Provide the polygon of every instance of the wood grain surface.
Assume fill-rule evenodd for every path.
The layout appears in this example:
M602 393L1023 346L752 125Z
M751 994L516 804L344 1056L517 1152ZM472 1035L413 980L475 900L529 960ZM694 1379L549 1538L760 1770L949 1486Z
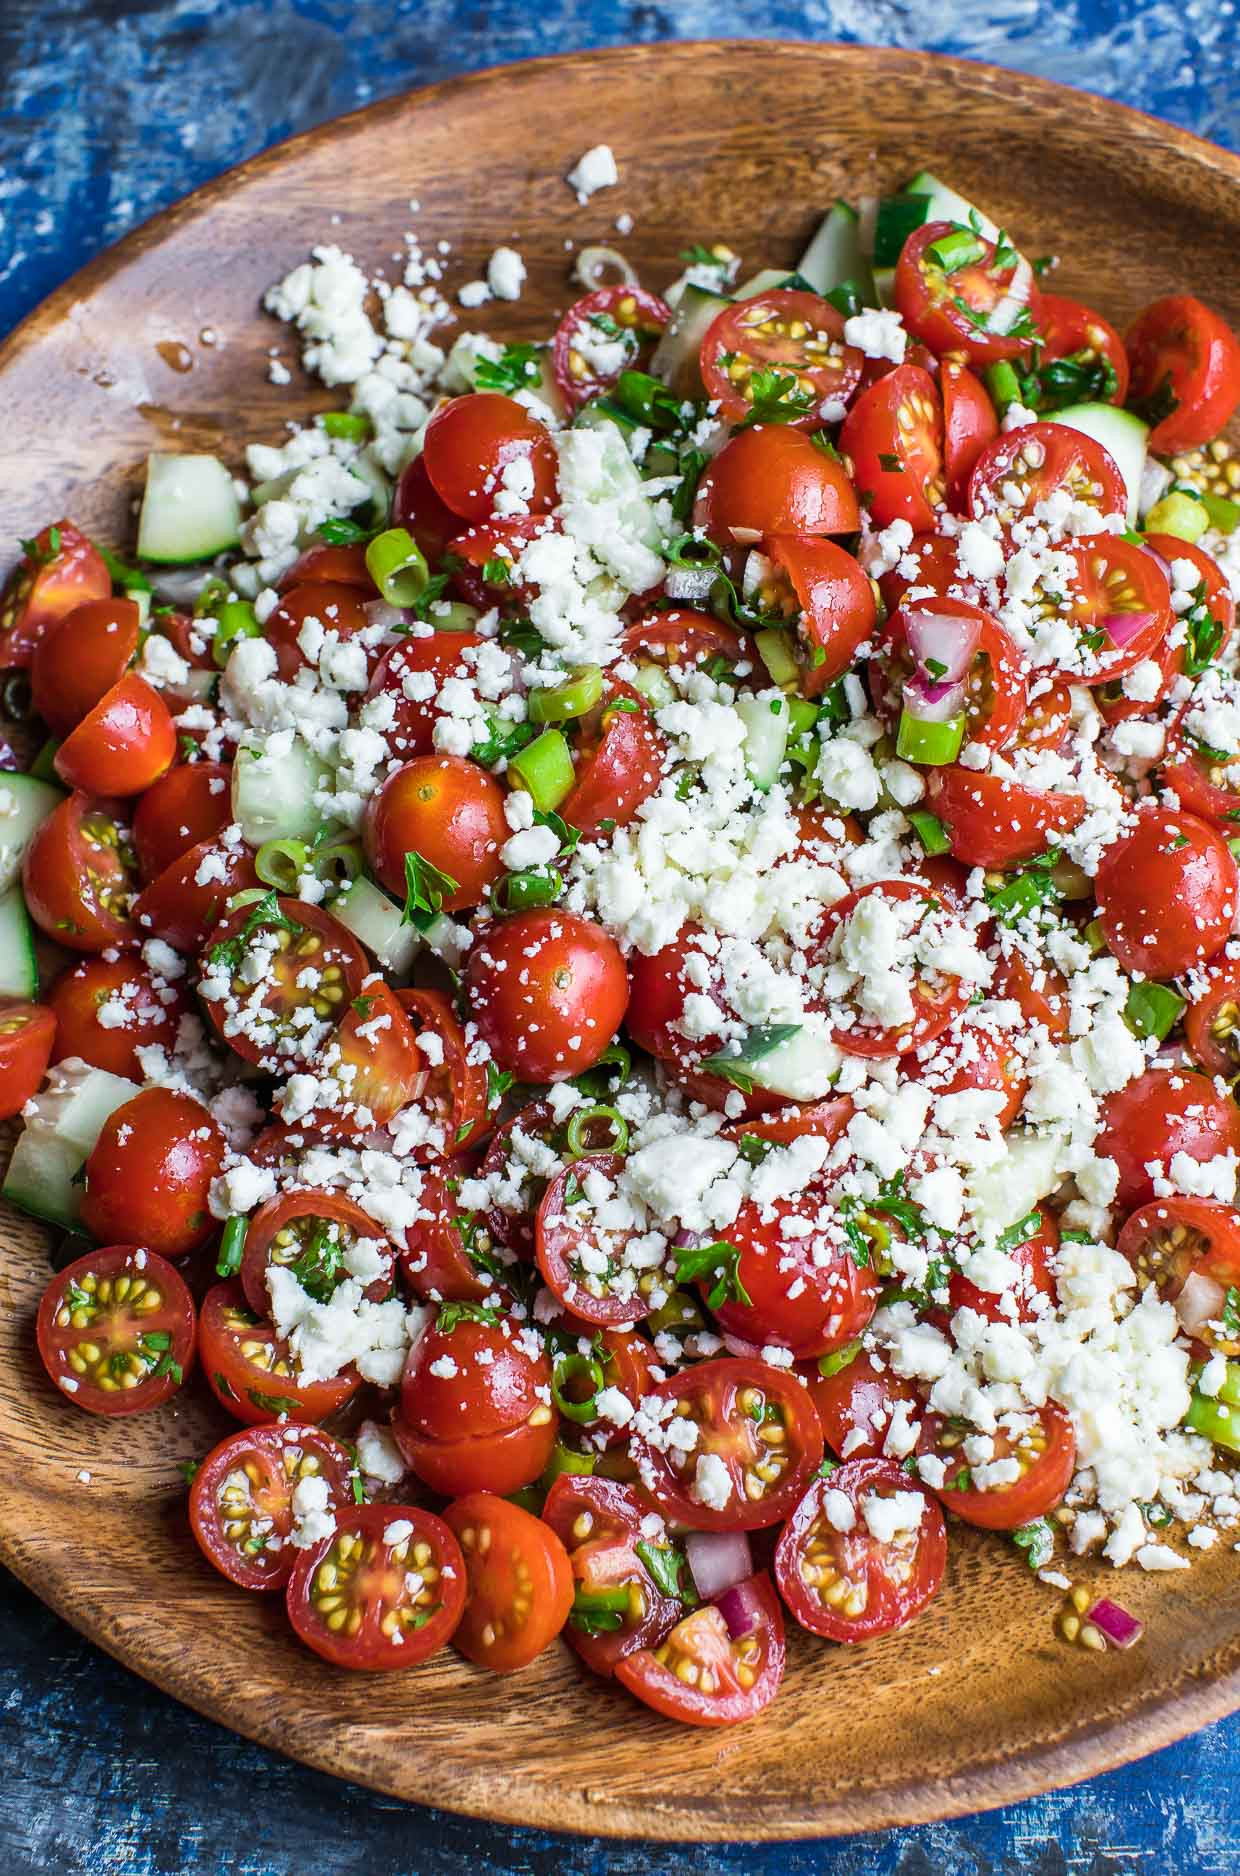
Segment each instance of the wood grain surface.
M791 263L831 197L887 188L927 165L1008 225L1028 253L1061 255L1057 289L1082 294L1121 324L1154 293L1192 286L1240 324L1240 161L1162 123L1043 82L916 53L754 42L642 47L542 61L451 82L368 109L275 149L173 208L76 276L19 329L0 358L0 397L18 471L1 499L6 539L62 513L123 546L146 451L159 447L214 450L239 462L244 440L278 440L285 420L332 404L331 394L268 384L266 351L287 336L258 311L262 291L319 240L336 241L371 269L395 254L412 219L424 244L448 238L464 280L500 241L516 240L531 272L523 300L489 320L504 333L538 335L571 297L564 244L607 239L621 209L637 221L624 245L653 286L672 276L682 246L722 236L753 266ZM198 1457L232 1425L190 1385L182 1402L125 1425L75 1413L47 1385L33 1348L33 1311L48 1273L44 1234L11 1215L0 1221L0 1557L54 1608L113 1653L200 1711L291 1755L396 1795L514 1823L685 1841L792 1838L958 1814L1095 1774L1240 1706L1240 1598L1228 1546L1173 1578L1125 1577L1122 1599L1150 1624L1143 1647L1099 1659L1054 1641L1055 1602L1000 1541L954 1526L945 1591L909 1632L850 1652L793 1633L785 1689L758 1723L721 1735L674 1728L589 1675L558 1645L515 1681L487 1676L447 1651L408 1675L338 1675L292 1641L280 1602L237 1593L200 1560L187 1528L178 1462ZM614 146L623 182L581 209L561 178L594 141Z

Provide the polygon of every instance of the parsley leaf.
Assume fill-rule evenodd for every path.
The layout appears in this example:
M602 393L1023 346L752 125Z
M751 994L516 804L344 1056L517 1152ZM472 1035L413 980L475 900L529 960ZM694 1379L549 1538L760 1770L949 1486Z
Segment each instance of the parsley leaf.
M419 930L425 931L441 913L444 900L458 889L459 881L436 867L416 851L407 851L405 856L406 900L401 923L413 923Z
M704 1245L672 1247L678 1282L685 1283L710 1276L715 1279L706 1298L709 1308L718 1309L725 1301L736 1301L749 1306L752 1300L739 1277L740 1248L726 1241L716 1241Z
M1061 858L1057 851L1051 850L1030 860L1027 864L995 885L985 887L985 900L1002 924L1011 927L1043 905L1058 900L1061 892L1053 877L1053 870Z
M687 1569L686 1558L678 1546L649 1544L643 1540L635 1545L636 1553L659 1590L666 1596L679 1601L689 1608L697 1606L700 1600Z
M471 1301L452 1301L442 1305L436 1318L435 1329L439 1334L451 1334L463 1320L494 1326L500 1321L500 1311L493 1306Z
M316 531L319 539L330 545L339 546L356 545L371 540L374 531L363 527L355 521L345 517L336 517L324 521Z
M814 393L801 387L794 374L781 372L775 367L760 367L752 373L746 388L751 407L739 428L763 424L793 422L810 413L815 403Z
M497 361L479 356L474 367L474 381L477 389L511 394L540 382L540 348L532 344L508 344Z
M342 1277L344 1248L337 1235L333 1236L324 1222L316 1221L315 1228L297 1258L287 1266L305 1292L317 1302L325 1304L329 1301Z
M242 927L231 939L221 941L209 949L207 956L209 964L222 967L233 973L239 968L245 955L249 940L259 931L268 929L283 930L294 935L304 929L281 912L277 893L273 889L253 905Z

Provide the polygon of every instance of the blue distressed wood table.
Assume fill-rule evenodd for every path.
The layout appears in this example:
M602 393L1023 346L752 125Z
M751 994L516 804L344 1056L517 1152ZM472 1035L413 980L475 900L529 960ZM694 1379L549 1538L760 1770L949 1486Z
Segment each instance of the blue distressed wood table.
M371 99L468 68L583 45L744 33L878 41L981 57L1104 92L1240 148L1240 80L1232 69L1238 40L1234 0L978 0L686 0L679 5L638 0L442 0L58 0L0 0L0 334L90 255L175 198L268 143ZM1090 1785L963 1822L817 1845L662 1850L503 1830L401 1805L280 1760L199 1719L107 1660L0 1571L0 1876L346 1876L475 1872L643 1875L672 1868L691 1876L776 1871L788 1876L1174 1876L1234 1876L1240 1874L1240 1718Z

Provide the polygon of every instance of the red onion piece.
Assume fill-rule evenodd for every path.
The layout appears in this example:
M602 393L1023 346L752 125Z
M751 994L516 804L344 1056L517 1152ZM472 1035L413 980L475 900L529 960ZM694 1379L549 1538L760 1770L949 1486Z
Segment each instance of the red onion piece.
M737 1640L751 1632L761 1618L762 1608L755 1587L757 1579L751 1576L746 1580L731 1587L715 1599L715 1604L724 1620L732 1640Z
M1114 645L1121 648L1129 643L1138 633L1149 625L1155 616L1153 613L1132 611L1105 615L1101 623Z
M951 684L963 679L970 667L981 635L982 619L937 612L932 605L915 605L906 609L902 614L905 637L915 663L918 681L927 685L940 681Z
M966 701L964 684L958 681L930 681L916 675L905 681L903 688L903 710L917 721L943 723L964 715Z
M1092 1623L1112 1646L1125 1650L1133 1645L1142 1637L1144 1626L1141 1621L1113 1601L1105 1598L1095 1603L1088 1613L1087 1620Z
M685 1539L685 1552L697 1592L704 1601L715 1600L754 1574L748 1538L744 1532L690 1532Z
M404 632L415 619L411 609L396 607L382 598L365 602L363 607L369 626L381 626L385 631Z
M1223 1286L1203 1272L1195 1271L1189 1275L1173 1303L1181 1326L1187 1334L1195 1337L1209 1321L1220 1319L1226 1304L1226 1296Z

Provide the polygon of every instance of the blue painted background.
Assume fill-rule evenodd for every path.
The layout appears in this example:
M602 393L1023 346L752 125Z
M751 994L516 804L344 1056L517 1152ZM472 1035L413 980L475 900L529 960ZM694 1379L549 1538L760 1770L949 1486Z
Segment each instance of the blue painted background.
M0 0L0 333L92 254L176 197L272 141L381 95L469 68L568 47L719 34L817 37L948 50L1080 83L1240 148L1239 40L1234 0L691 0L676 6L630 0L305 0ZM0 1876L400 1876L600 1876L648 1876L674 1868L689 1876L1117 1876L1237 1876L1240 1871L1240 1718L1089 1786L958 1823L822 1845L673 1851L502 1831L397 1804L286 1763L191 1715L105 1659L0 1572Z

